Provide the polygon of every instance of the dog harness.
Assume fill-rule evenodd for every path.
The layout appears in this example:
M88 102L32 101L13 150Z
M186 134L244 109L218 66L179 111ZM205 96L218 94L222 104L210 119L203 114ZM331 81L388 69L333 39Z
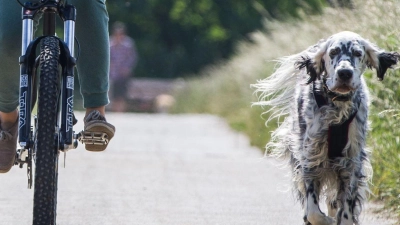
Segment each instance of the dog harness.
M358 110L356 109L353 113L347 120L340 124L334 125L329 125L328 134L328 156L330 159L334 159L338 157L343 157L343 151L348 141L348 137L349 127L351 123L357 114ZM320 91L315 88L315 82L313 82L313 94L319 108L323 106L328 104L327 100ZM328 91L328 96L334 101L346 101L351 100L347 97L343 96L339 96L333 92L326 88Z

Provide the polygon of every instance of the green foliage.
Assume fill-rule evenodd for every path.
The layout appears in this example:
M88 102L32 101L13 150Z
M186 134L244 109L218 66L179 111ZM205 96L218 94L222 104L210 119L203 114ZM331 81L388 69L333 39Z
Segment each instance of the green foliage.
M306 0L302 1L292 0L245 0L152 0L144 1L122 0L107 1L111 24L116 21L122 21L127 24L129 35L135 38L140 57L140 62L136 71L136 76L151 77L177 77L195 73L205 66L215 61L227 58L233 51L235 43L239 40L247 39L247 34L262 27L262 16L283 19L289 16L298 17L302 11L309 13L320 13L325 0Z

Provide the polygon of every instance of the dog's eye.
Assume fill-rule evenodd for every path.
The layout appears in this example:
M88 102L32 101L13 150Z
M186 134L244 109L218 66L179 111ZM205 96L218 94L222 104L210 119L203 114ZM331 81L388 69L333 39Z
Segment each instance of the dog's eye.
M362 56L362 52L357 50L355 50L352 52L353 56L357 57L361 57Z
M331 57L336 55L339 54L340 50L339 48L335 48L331 50L330 50L329 54Z

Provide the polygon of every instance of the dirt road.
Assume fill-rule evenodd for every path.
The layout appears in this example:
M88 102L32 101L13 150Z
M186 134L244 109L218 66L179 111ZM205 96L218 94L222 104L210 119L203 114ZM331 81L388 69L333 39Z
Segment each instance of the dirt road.
M65 169L62 155L60 159L59 177L58 224L63 225L183 225L233 225L237 224L250 225L302 225L302 214L299 204L295 203L290 193L288 183L287 170L279 168L279 163L272 159L266 159L258 149L250 147L246 137L230 130L222 119L207 115L158 115L136 114L109 114L108 119L117 126L116 136L106 151L102 153L85 152L82 146L67 153ZM0 225L11 225L31 224L32 200L33 191L27 189L25 171L15 167L9 173L0 176ZM361 219L363 225L387 225L395 223L384 216L371 213L371 205L367 205L366 212ZM78 114L77 118L82 118L82 114ZM77 126L82 126L81 121Z

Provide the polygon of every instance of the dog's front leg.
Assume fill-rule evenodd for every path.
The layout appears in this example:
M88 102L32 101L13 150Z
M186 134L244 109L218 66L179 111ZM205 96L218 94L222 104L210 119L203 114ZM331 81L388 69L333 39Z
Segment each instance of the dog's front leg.
M304 218L305 224L310 225L335 225L336 223L335 219L327 216L320 210L319 203L319 193L320 189L319 182L316 182L312 180L309 180L306 184L306 199L305 216Z
M353 205L353 200L347 200L343 205L343 207L339 210L337 215L338 225L354 225L352 224L358 225L357 221L354 220L352 209Z
M337 214L337 217L338 225L351 225L355 224L357 225L358 223L356 218L359 210L356 209L358 208L355 199L349 196L348 196L345 198L342 197L340 201L342 205Z
M361 172L356 173L350 170L342 170L340 174L340 186L338 194L338 198L340 205L340 209L337 214L338 225L354 225L352 224L358 225L358 217L361 211L361 203L362 203L366 185L362 179Z

